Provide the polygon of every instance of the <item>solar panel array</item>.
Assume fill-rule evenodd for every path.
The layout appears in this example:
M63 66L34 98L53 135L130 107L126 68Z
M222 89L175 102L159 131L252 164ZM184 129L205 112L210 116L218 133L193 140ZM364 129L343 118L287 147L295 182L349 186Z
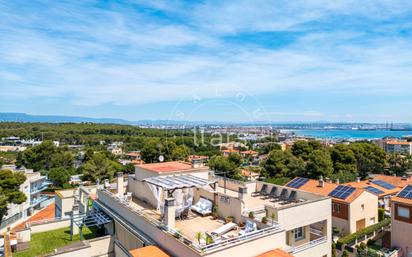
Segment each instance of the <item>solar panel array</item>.
M329 196L345 200L346 198L352 194L355 190L355 188L347 186L342 185L338 185L330 194L329 192Z
M310 180L306 178L297 178L293 180L286 185L289 187L295 188L297 189L304 185L305 184Z
M396 187L384 181L380 180L375 180L371 181L371 182L382 187L386 189L395 189Z
M385 192L381 190L371 186L366 186L368 187L364 187L364 189L374 194L379 195Z
M412 185L408 185L406 188L401 191L398 195L398 197L409 199L412 199Z

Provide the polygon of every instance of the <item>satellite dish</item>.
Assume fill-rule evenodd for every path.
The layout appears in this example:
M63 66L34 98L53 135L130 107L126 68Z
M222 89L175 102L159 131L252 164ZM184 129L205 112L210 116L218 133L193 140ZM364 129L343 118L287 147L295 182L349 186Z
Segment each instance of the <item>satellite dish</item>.
M162 162L164 161L164 156L162 155L159 156L159 161Z

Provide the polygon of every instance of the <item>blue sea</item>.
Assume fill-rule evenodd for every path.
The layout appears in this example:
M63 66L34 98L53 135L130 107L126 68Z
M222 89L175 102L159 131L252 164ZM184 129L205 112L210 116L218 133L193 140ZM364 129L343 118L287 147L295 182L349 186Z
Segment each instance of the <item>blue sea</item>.
M289 130L300 136L304 136L320 138L331 139L349 139L347 140L354 139L378 139L386 137L393 137L400 138L403 136L412 136L412 131L401 131L379 130Z

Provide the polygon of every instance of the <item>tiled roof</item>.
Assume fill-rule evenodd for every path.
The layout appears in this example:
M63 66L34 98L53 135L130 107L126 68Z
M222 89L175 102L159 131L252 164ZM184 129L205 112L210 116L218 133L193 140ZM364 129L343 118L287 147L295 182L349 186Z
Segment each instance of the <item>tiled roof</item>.
M324 182L324 186L323 187L319 186L319 180L309 179L309 181L297 189L300 190L312 193L319 194L324 196L328 196L339 184ZM356 188L354 192L347 198L345 200L338 198L332 197L335 201L339 202L350 203L352 202L364 192L366 191L363 189ZM287 184L290 182L286 183Z
M156 246L147 246L141 248L130 250L130 254L134 257L170 257L169 255L164 252L159 248Z
M258 257L294 257L288 253L287 253L280 249L275 249L270 251L269 251L257 256Z
M27 220L25 222L21 223L12 230L17 231L25 228L25 224L28 223L36 221L49 220L54 218L55 216L55 204L53 203L51 204L42 210L32 216Z
M138 165L136 166L153 172L161 173L166 172L172 172L189 170L193 169L192 165L188 163L183 162L173 161L173 162L153 163L144 164Z
M253 155L258 154L258 152L251 150L248 150L240 152L243 154L249 155Z
M411 145L411 142L399 141L387 141L386 144L395 145Z
M358 181L346 183L344 184L350 186L357 188L364 188L370 186L371 186L382 191L383 193L378 195L378 197L383 197L387 195L391 195L395 194L400 191L401 188L389 189L387 189L376 184L372 183L368 180L363 180L363 181L356 182Z
M391 176L379 174L375 176L374 176L373 180L381 180L398 187L401 188L405 187L407 185L412 183L412 179L410 177L408 178L404 178L397 176Z

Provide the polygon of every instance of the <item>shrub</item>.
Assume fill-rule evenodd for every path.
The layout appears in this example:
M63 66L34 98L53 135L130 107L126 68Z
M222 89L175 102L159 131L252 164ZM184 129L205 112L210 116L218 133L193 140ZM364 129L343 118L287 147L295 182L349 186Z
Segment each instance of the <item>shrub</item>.
M254 212L252 211L250 211L248 215L250 217L248 218L254 219Z
M381 208L379 208L378 211L378 221L380 222L384 220L385 216L385 209Z
M370 239L369 239L367 243L368 246L374 245L376 242L376 240Z
M266 224L268 222L268 218L267 217L263 217L261 221L262 223Z
M349 255L347 251L348 250L344 250L342 256L343 257L349 257Z
M380 222L373 225L367 227L357 232L343 237L338 240L338 244L342 245L345 244L349 244L362 237L366 235L370 234L379 229L388 226L391 222L391 220L389 219L384 219L384 220Z

